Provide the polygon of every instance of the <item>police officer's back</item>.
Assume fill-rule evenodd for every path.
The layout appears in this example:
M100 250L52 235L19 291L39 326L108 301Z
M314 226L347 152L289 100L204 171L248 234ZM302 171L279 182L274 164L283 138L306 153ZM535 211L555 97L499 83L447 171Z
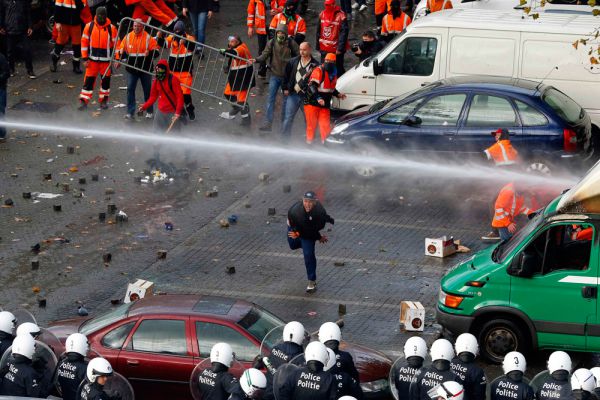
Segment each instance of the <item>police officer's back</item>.
M416 374L422 366L427 353L427 346L425 340L417 336L413 336L406 341L404 347L404 361L395 363L393 367L394 383L399 399L407 399L409 396L410 385Z
M12 354L7 363L0 372L0 376L2 383L0 390L0 394L11 396L30 397L38 397L41 389L38 376L32 365L32 360L35 350L35 341L32 336L27 334L17 335L12 344Z
M572 390L569 378L569 375L572 367L572 363L568 353L561 351L555 351L550 356L547 363L549 375L543 382L541 382L535 394L536 399L541 400L559 400L570 399L572 396L571 392Z
M475 363L475 359L479 352L479 348L476 337L469 333L462 333L457 339L455 343L455 351L457 355L451 362L451 370L457 377L457 381L463 385L464 391L464 400L485 400L487 381L483 369Z
M237 381L229 371L229 369L233 361L233 352L231 346L226 343L217 343L212 347L210 355L211 367L202 371L198 379L197 383L202 394L202 400L226 400L234 393L240 394L240 387Z
M362 400L364 396L362 390L358 381L357 381L344 371L339 371L333 374L334 382L336 389L336 398L340 399L344 397L350 397L356 400ZM331 349L327 348L327 350L329 357L327 364L324 368L324 371L330 371L335 366L337 361L335 353Z
M319 335L319 341L332 350L336 356L336 365L329 371L333 374L340 372L345 372L358 382L359 380L359 375L354 363L352 356L348 352L340 350L339 347L341 340L341 331L338 325L332 322L327 322L322 324L319 330L318 337Z
M79 390L77 399L86 400L120 400L122 396L118 393L107 393L104 389L104 385L106 384L108 377L112 375L113 371L112 367L108 361L100 356L91 360L88 364L86 370L86 379Z
M454 350L451 343L445 339L438 339L432 345L430 352L432 363L431 367L424 367L420 369L410 387L409 392L409 400L431 400L427 392L444 382L457 380L450 368L450 363L454 356Z
M505 355L503 363L503 370L505 375L494 381L491 386L491 400L531 400L534 396L533 390L527 383L523 381L523 375L526 369L526 361L523 355L518 352L510 352Z
M590 372L594 375L596 384L593 393L597 399L600 399L600 367L594 367L590 369Z
M324 371L324 367L327 363L329 356L326 348L321 342L311 342L306 348L305 352L306 366L298 368L295 372L286 378L280 387L274 387L277 400L333 400L337 398L336 394L334 378L329 372Z
M13 335L16 325L16 320L15 316L11 313L7 311L1 311L0 314L0 359L7 349L11 346L15 336Z
M62 393L63 400L76 400L77 396L77 390L82 382L86 377L87 364L85 357L89 349L89 345L85 335L78 333L73 333L65 341L66 355L59 363L57 367L57 381Z
M255 368L246 369L239 380L239 390L238 390L230 395L229 400L260 400L264 398L263 396L267 385L267 380L264 374L259 370Z
M594 376L590 370L583 368L579 368L581 369L576 370L571 377L572 397L575 400L596 400L595 396L593 393L596 385Z

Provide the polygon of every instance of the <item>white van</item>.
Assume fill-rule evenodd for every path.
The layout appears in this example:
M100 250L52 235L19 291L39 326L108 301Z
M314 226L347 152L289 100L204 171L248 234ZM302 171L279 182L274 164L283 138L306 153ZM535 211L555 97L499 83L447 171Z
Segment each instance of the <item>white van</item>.
M600 68L590 64L589 46L580 44L576 50L572 43L590 36L599 25L600 20L590 15L542 13L537 20L510 12L471 10L447 10L434 13L413 23L374 57L363 61L340 77L337 82L337 90L347 95L344 100L334 99L333 108L342 111L348 111L412 91L437 80L453 76L484 75L511 77L540 81L558 88L580 104L591 116L594 134L600 134Z

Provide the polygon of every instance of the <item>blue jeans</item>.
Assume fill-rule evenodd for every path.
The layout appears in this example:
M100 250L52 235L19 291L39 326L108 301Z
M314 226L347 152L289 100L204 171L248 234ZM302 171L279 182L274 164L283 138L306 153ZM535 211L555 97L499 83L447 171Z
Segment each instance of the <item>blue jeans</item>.
M282 77L271 76L269 80L269 91L266 108L266 118L269 123L272 123L273 121L274 108L277 94L281 89L283 81ZM284 97L282 109L285 110L286 106L287 97ZM282 116L283 112L282 110Z
M288 242L290 249L294 250L302 248L307 275L307 279L311 281L316 281L316 274L317 262L315 252L315 248L316 240L303 239L300 237L293 239L288 236ZM288 233L292 230L288 225Z
M303 100L301 96L296 93L290 93L287 97L285 101L284 108L284 118L281 133L284 139L289 139L291 136L291 132L295 116L299 110L303 110L302 106L303 104Z
M509 232L508 228L498 228L498 230L500 238L502 241L510 239L513 235L513 234Z
M205 36L207 22L208 18L208 12L192 13L190 11L190 19L193 26L194 31L196 38L197 42L204 44L206 35Z
M5 117L5 113L7 100L7 93L5 88L1 88L3 89L0 89L0 120L4 121ZM0 138L5 138L6 134L6 129L3 125L0 128Z
M138 73L127 73L127 113L133 115L135 114L136 110L136 102L135 95L138 79L141 83L144 95L144 101L147 101L150 95L152 80L152 75L140 72ZM150 106L146 111L149 113L153 113L153 106Z

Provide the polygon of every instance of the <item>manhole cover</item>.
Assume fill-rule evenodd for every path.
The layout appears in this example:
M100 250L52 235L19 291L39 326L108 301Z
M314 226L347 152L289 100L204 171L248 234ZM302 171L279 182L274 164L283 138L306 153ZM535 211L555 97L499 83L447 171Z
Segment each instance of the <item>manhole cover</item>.
M36 102L29 100L23 99L11 107L12 110L21 110L37 112L46 113L55 113L61 108L65 106L65 104L58 103L44 102Z

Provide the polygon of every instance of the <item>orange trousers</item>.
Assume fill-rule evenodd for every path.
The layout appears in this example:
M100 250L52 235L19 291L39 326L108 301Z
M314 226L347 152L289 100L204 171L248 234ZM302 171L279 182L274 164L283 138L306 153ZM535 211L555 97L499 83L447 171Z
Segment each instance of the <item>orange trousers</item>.
M149 16L157 20L162 24L167 26L176 21L178 16L165 4L164 0L142 0L135 4L132 19L140 18L144 23L148 23L148 16Z
M237 91L233 91L229 83L227 83L224 93L224 95L230 98L235 97L235 101L238 103L245 103L247 98L248 92L248 90Z
M81 44L81 25L69 25L61 24L61 30L57 32L57 36L55 40L57 44L62 45L66 45L70 40L73 46Z
M311 105L304 105L304 109L306 120L306 139L307 143L313 143L316 128L318 123L322 143L324 143L331 130L330 117L330 112L329 108Z
M84 83L80 94L79 99L87 104L91 100L97 76L106 74L101 81L101 86L99 90L99 102L107 101L110 94L111 67L110 62L102 62L90 60L85 71Z

